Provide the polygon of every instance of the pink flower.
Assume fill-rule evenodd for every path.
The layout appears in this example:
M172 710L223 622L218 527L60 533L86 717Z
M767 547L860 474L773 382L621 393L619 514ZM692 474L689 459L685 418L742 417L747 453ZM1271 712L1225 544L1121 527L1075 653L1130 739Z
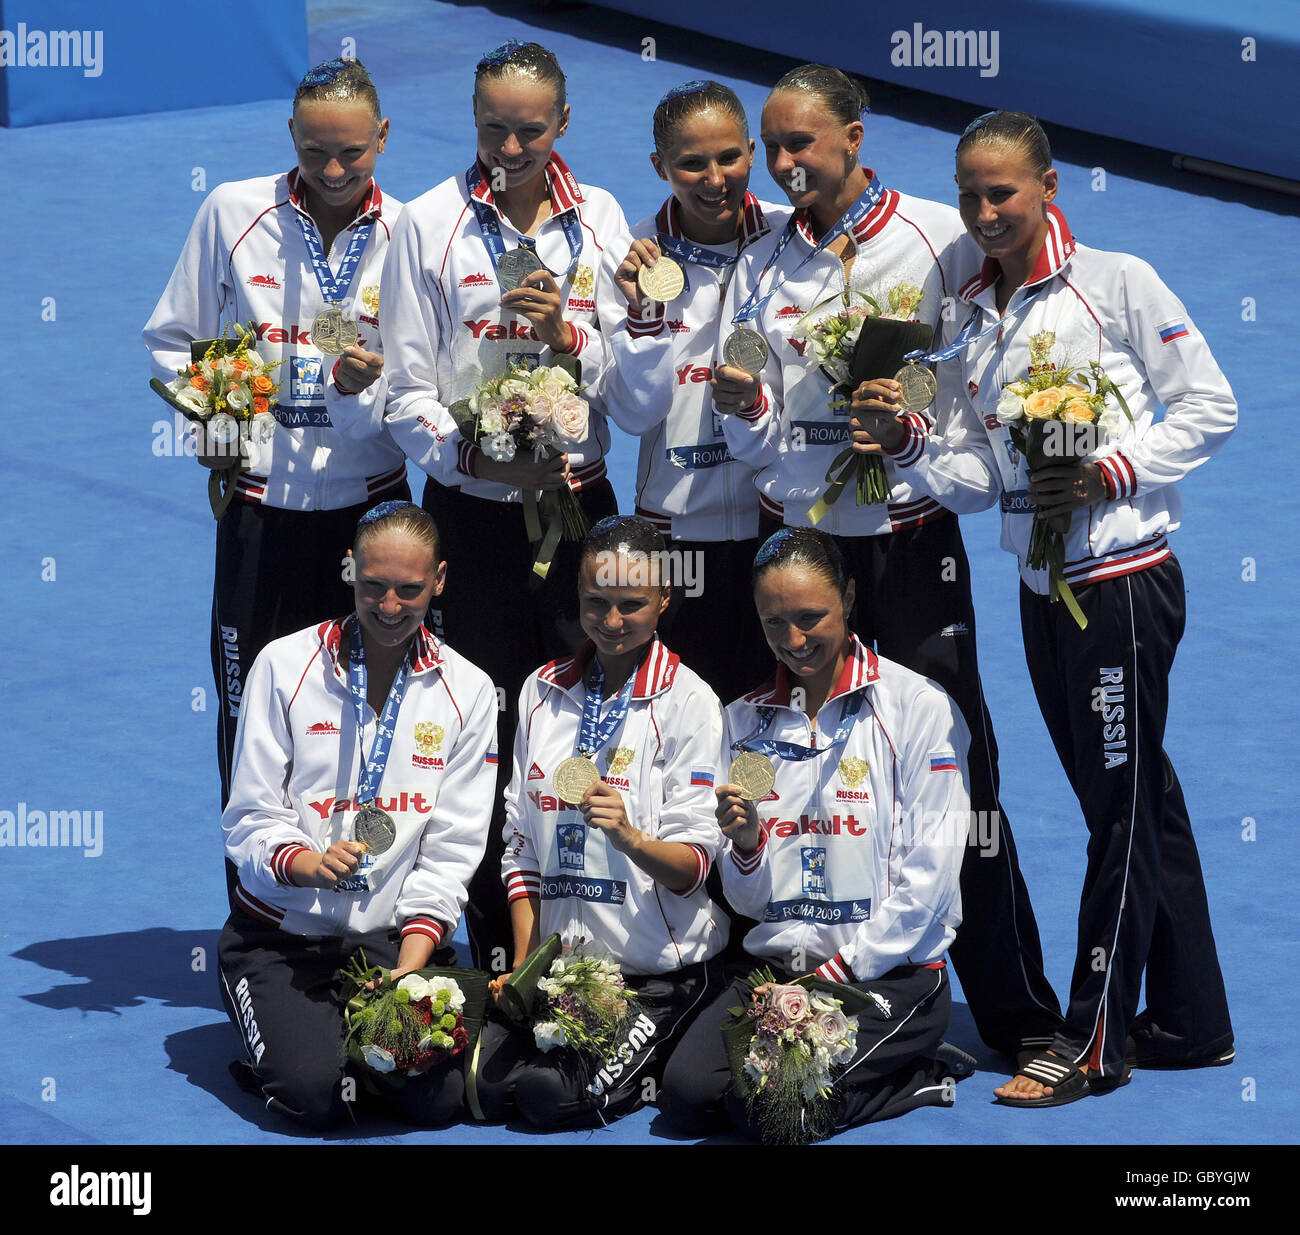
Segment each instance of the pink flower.
M529 414L535 425L540 426L546 425L552 421L556 404L556 400L544 394L537 394L532 398L529 408Z
M794 1023L804 1018L809 1012L809 997L802 987L791 985L774 987L771 994L772 1005L788 1023Z
M565 393L554 401L552 412L552 425L557 437L566 439L575 446L586 438L588 427L588 405L584 399L572 393Z

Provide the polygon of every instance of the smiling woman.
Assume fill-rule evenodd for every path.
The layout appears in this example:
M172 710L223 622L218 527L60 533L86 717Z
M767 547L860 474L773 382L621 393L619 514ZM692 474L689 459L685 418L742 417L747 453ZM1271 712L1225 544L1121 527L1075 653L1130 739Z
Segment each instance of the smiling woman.
M384 502L362 516L353 549L355 614L279 638L264 649L249 673L234 761L231 799L222 821L228 855L240 874L231 911L219 944L222 989L229 1015L242 1034L249 1062L235 1069L244 1085L265 1097L269 1110L319 1129L344 1119L357 1086L345 1063L336 971L360 948L369 962L391 968L393 980L429 964L454 929L466 902L468 882L482 854L496 783L496 693L485 674L424 628L421 618L446 581L435 524L424 511L408 502ZM419 1125L442 1125L460 1116L463 1085L459 1067L443 1064L385 1097L385 1104ZM426 756L427 734L436 734L437 760ZM455 963L445 945L436 963Z

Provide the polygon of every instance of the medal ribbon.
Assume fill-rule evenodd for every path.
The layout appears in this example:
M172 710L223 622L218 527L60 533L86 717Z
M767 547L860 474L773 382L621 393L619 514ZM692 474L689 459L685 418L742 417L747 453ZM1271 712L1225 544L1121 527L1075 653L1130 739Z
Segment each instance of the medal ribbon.
M749 737L732 743L732 752L753 751L791 761L801 761L822 756L841 747L846 741L864 701L864 692L859 690L853 694L845 706L840 724L830 743L823 747L811 748L794 743L771 739L759 740L759 736L769 727L777 709L769 706L758 708L759 726Z
M684 290L689 291L690 287L686 263L695 263L707 268L721 271L726 270L733 266L737 260L738 254L729 255L716 252L688 240L658 233L655 237L655 242L662 252L677 260L682 267L684 283Z
M1001 328L1021 314L1044 287L1046 283L1041 283L1022 297L1023 288L1017 290L1003 315L977 334L971 334L982 310L976 306L953 342L945 347L928 353L923 349L917 349L903 355L904 361L925 363L940 362L954 357L991 333Z
M475 191L483 178L477 159L465 173L465 178L470 204L475 214L479 229L495 273L500 259L507 252L501 232L499 217L494 207L476 197ZM568 279L577 267L583 246L581 226L576 209L570 209L559 216L570 254L570 261L562 277ZM533 238L520 236L520 245L536 250L536 242Z
M783 233L756 280L754 289L732 319L732 325L739 325L753 319L788 280L794 277L809 262L840 236L854 229L882 200L884 192L877 177L873 177L867 188L825 235L818 241L813 249L763 297L757 297L763 278L775 264L785 248L797 232L797 214L791 216Z
M605 680L605 671L596 656L589 679L579 733L578 754L591 759L605 747L626 717L637 675L635 671L630 675L604 721L599 721Z
M363 740L367 699L367 672L364 643L358 615L353 613L349 657L349 687L358 720L358 737L364 768L354 799L357 806L372 804L376 798L388 760L397 717L406 687L408 659L404 659L394 680L381 714L377 719L375 740L368 761L365 756Z
M295 212L318 283L325 301L333 306L341 305L349 291L373 228L373 222L367 222L353 229L349 245L341 262L337 276L332 273L318 233L305 214L300 211Z

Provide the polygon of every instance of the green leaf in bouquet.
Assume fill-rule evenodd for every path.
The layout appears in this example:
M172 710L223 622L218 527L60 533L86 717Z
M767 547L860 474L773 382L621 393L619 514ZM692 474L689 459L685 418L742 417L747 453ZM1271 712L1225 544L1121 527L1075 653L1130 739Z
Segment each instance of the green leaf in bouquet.
M538 995L538 982L548 975L552 964L561 955L562 945L559 934L552 934L546 938L504 982L498 996L498 1006L509 1019L519 1025L527 1025L532 1019Z
M450 405L448 410L458 429L468 441L478 442L479 433L477 418L471 409L469 398L458 400Z

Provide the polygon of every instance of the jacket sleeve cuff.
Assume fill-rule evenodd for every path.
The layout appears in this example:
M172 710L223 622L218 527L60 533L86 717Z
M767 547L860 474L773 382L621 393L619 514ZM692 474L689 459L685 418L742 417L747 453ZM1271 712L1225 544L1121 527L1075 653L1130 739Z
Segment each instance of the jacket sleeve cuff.
M457 470L467 476L473 478L478 477L477 466L478 460L482 457L482 453L478 447L464 437L457 443Z
M653 301L653 312L643 315L636 306L630 306L627 315L627 334L634 339L653 336L661 333L666 319L665 306Z
M407 920L401 928L401 938L417 934L428 937L436 947L439 943L444 931L443 925L430 917L418 916Z
M816 974L823 978L843 984L849 984L855 979L851 968L839 952L816 969Z
M689 848L694 852L696 860L696 868L695 877L690 886L679 891L675 891L674 894L683 897L688 897L694 894L704 883L708 875L711 863L707 852L699 845L687 842Z
M562 350L562 354L566 354L574 356L579 356L589 343L589 337L586 331L578 324L569 322L572 338L570 346Z
M743 409L736 413L740 419L752 422L761 418L767 411L769 406L765 389L760 381L759 391L754 403L749 408Z
M736 869L743 875L750 875L761 865L767 846L767 833L760 828L759 843L755 849L747 853L742 853L733 842L730 848L730 855Z
M510 903L533 896L540 897L540 886L541 880L540 873L536 871L517 871L510 874L506 881L507 902Z
M286 886L298 886L292 876L292 864L298 853L313 852L309 846L293 842L279 845L272 855L270 865L271 871L278 884Z
M886 447L885 452L897 466L910 466L921 457L927 435L927 425L923 418L916 413L907 413L897 419L904 429L904 435L897 445L892 448Z
M1098 465L1110 500L1129 498L1135 495L1137 487L1136 473L1130 461L1120 452L1098 460Z

